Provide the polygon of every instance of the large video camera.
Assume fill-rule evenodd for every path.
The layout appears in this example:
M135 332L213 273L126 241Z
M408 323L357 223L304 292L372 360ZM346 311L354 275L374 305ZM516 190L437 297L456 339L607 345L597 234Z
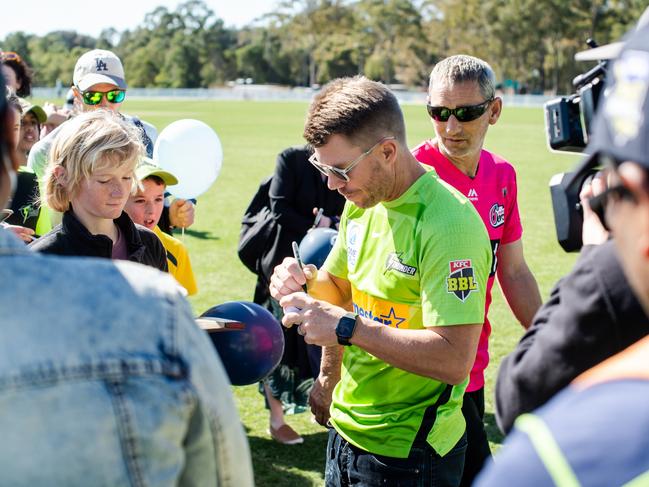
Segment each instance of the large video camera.
M551 100L544 105L547 140L551 150L573 152L583 152L586 146L593 127L594 117L605 81L608 61L600 61L595 67L573 79L572 83L576 91L572 95ZM580 203L579 194L583 185L597 172L594 170L576 179L574 173L562 173L554 175L550 182L550 186L557 239L566 252L578 251L582 246L583 212ZM590 38L587 42L590 48L598 47Z

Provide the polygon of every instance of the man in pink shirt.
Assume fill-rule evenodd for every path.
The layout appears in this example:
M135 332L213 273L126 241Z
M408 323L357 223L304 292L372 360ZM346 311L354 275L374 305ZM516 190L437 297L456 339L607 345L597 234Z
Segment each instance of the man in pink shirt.
M436 138L422 143L413 150L413 154L420 162L434 167L439 176L457 189L473 203L488 230L493 252L493 262L487 286L485 317L491 302L491 291L496 275L510 308L523 327L527 328L542 302L536 281L525 261L521 239L522 231L517 202L516 174L514 168L502 158L483 149L484 140L489 127L498 121L502 108L502 100L495 96L495 76L490 66L482 60L466 55L448 57L434 66L430 76L427 108L434 127ZM486 317L464 400L463 411L467 426L467 438L468 444L462 485L470 486L491 452L484 427L484 371L489 362L488 341L491 330L490 321Z

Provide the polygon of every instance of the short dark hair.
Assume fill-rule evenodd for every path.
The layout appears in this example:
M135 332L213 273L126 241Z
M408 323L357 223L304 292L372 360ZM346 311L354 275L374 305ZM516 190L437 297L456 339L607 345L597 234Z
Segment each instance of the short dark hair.
M18 96L24 98L30 96L31 93L33 70L27 65L25 61L21 59L2 60L2 64L3 64L9 67L15 72L17 80L21 87L16 92Z
M374 144L383 137L394 136L401 144L406 145L404 117L397 99L384 84L359 76L336 79L327 84L314 99L309 109L303 135L312 146L320 147L326 144L331 135L343 135L349 138L355 145L362 146Z
M166 188L166 184L162 178L156 175L151 175L146 177L141 181L151 180L158 186L165 186Z

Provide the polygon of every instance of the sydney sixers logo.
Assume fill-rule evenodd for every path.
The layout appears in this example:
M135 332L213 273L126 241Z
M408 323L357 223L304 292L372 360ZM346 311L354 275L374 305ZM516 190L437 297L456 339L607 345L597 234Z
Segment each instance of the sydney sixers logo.
M446 280L447 284L447 293L453 293L459 299L464 302L471 292L479 290L474 277L474 272L470 259L464 260L449 261L450 273Z
M505 211L504 206L500 205L497 203L490 208L489 217L490 223L492 227L496 228L504 224L505 220Z

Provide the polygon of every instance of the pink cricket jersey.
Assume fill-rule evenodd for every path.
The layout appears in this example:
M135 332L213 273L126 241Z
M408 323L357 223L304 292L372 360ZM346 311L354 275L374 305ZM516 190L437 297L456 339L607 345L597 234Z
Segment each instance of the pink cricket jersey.
M491 332L491 328L487 315L491 301L491 293L496 273L499 246L516 241L521 238L522 230L517 202L516 174L514 168L507 161L492 153L482 149L476 176L471 178L462 172L440 153L433 141L425 141L411 151L416 159L422 163L434 167L440 178L457 189L471 201L481 217L488 231L494 257L487 285L485 312L485 319L480 338L475 362L472 368L467 393L484 387L484 371L489 363L488 340Z

